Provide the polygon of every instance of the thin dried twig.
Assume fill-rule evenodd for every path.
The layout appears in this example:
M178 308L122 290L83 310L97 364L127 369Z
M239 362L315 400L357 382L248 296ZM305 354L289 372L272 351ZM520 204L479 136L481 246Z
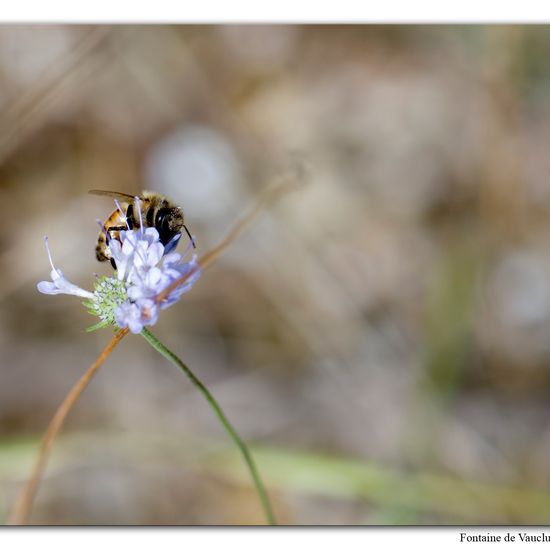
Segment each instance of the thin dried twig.
M192 270L175 281L156 296L156 302L160 303L175 289L184 283L200 269L204 270L219 257L219 256L232 242L236 240L261 212L261 211L274 203L285 194L295 189L298 183L298 179L294 176L283 179L266 188L259 198L256 204L239 220L220 243L202 256L198 261L198 267Z
M45 469L52 445L68 414L79 397L88 385L99 368L120 341L128 332L127 328L118 331L95 361L74 386L59 407L49 425L40 447L39 452L30 477L20 495L12 513L7 524L16 525L23 525L27 523L39 483Z

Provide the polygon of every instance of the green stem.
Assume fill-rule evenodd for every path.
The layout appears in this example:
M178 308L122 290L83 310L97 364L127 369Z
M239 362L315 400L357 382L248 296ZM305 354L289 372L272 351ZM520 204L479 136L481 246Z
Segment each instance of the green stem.
M141 334L153 348L177 366L184 372L203 395L211 406L227 432L242 454L250 473L259 496L267 521L271 525L275 525L276 521L271 506L266 490L250 452L247 446L237 433L231 424L220 406L207 388L188 367L173 353L160 342L148 329L144 327Z

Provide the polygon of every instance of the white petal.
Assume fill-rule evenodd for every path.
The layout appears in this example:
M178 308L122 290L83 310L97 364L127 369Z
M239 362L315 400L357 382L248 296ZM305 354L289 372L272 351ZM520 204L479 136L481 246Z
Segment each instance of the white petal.
M164 251L164 247L161 242L157 242L150 245L148 252L147 259L147 264L150 266L156 266L162 258Z
M121 243L117 240L116 239L112 239L109 244L109 248L111 252L112 257L116 260L118 260L122 255L122 247Z
M43 281L38 283L37 287L40 292L47 294L63 294L74 295L87 298L93 298L93 294L90 292L80 288L69 281L64 276L61 270L57 269L52 269L51 274L52 282Z
M63 291L58 288L53 282L47 281L42 281L37 284L37 288L39 292L46 294L53 295L63 293Z
M135 251L138 244L138 241L136 237L136 234L132 232L131 234L127 234L125 239L123 242L121 252L127 256L131 256Z
M163 265L166 266L170 266L173 264L177 264L182 260L182 256L178 253L176 252L173 252L169 253L164 256Z
M148 297L149 293L148 289L146 289L140 286L136 285L133 285L128 288L127 292L128 298L135 301L141 298Z
M162 273L160 269L153 267L148 272L145 279L147 286L148 286L154 289L158 286L161 281L162 277Z
M59 269L55 268L49 247L47 236L44 239L49 260L52 268L50 275L53 282L46 281L42 281L37 284L37 288L39 292L52 295L55 294L64 294L75 295L87 298L93 298L93 294L73 284L64 277L63 272Z
M145 236L150 243L152 243L159 240L159 234L156 228L152 227L148 227L145 231Z
M118 325L122 328L126 328L133 319L135 320L138 312L137 307L129 302L125 302L116 308L115 313L115 319Z
M181 233L178 233L167 243L165 247L164 252L165 255L169 254L172 250L174 250L178 243L182 235Z

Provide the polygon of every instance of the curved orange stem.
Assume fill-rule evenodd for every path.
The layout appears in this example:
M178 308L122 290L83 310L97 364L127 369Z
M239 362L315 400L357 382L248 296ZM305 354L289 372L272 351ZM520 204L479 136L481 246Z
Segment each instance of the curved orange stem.
M8 524L15 525L26 525L30 513L39 483L44 472L54 439L61 428L68 414L79 397L88 385L101 365L120 341L128 332L127 328L118 331L113 337L96 360L82 376L74 386L58 408L48 427L40 446L38 457L34 465L32 473L24 487L8 520Z

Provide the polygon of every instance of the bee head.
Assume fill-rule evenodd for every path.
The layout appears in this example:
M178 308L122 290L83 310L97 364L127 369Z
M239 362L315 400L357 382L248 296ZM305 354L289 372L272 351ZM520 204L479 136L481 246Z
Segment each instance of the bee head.
M154 227L158 230L161 242L165 245L177 234L181 232L184 225L183 215L180 209L176 207L172 208L164 207L157 211L154 221Z

